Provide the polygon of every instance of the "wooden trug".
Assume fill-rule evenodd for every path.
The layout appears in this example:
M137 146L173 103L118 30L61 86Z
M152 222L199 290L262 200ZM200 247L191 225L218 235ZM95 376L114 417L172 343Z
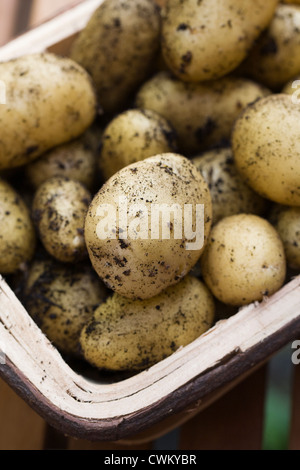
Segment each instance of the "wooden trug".
M77 438L92 441L115 441L127 439L139 432L141 442L150 436L145 432L151 428L155 438L162 433L162 429L169 430L184 422L210 405L217 399L265 362L281 348L300 334L300 275L288 282L281 290L271 297L242 309L228 319L220 321L208 332L188 346L148 370L123 380L112 383L93 381L72 369L35 324L4 279L0 278L0 348L5 354L5 364L0 364L0 376L42 417L53 427L64 434ZM0 60L4 61L25 54L48 50L67 55L73 39L85 25L95 9L101 4L103 0L88 0L15 39L0 49Z

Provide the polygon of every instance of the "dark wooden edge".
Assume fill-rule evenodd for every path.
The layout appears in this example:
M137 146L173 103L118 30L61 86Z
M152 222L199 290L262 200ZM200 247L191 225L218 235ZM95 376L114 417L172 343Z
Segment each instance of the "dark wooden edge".
M49 16L45 19L39 21L32 25L28 25L30 13L31 13L33 0L22 0L21 4L26 2L28 3L27 7L22 5L22 10L24 13L21 19L21 23L16 28L16 32L14 36L10 38L8 42L21 37L26 34L43 25L53 20L59 16L78 6L79 4L84 3L85 0L74 0L71 5L61 7L60 9L53 14ZM24 17L25 14L26 20Z
M9 363L0 366L0 375L17 394L23 399L50 425L61 433L70 437L91 441L117 441L133 436L137 433L147 430L170 416L183 411L202 401L212 393L219 390L264 362L300 334L300 316L266 339L245 352L234 351L220 363L210 370L196 377L191 381L148 408L142 409L139 412L109 420L100 420L82 419L69 414L55 406L44 397L13 364Z
M19 1L18 10L18 14L16 18L16 21L14 29L14 37L16 37L24 32L28 29L29 19L30 21L30 16L33 4L33 0L21 0L23 1Z

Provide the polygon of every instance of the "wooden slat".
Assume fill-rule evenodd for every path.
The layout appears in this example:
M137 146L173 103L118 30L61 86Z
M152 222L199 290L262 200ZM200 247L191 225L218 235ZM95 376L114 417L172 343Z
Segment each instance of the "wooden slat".
M58 448L72 450L145 450L154 449L156 444L165 439L170 433L177 432L181 425L189 421L193 416L197 414L197 409L191 409L169 418L154 426L147 431L135 435L128 439L116 442L107 442L103 443L99 442L91 442L87 440L76 439L67 437L48 426L47 429L47 442L44 444L46 449Z
M91 442L84 440L77 440L70 438L68 446L68 450L116 450L114 451L121 450L129 451L132 450L150 450L152 447L152 443L138 444L132 446L128 445L120 444L112 442L102 443Z
M45 424L45 429L44 446L43 450L67 450L68 448L68 437L63 434L58 432L53 428L47 424Z
M61 11L67 9L65 8L70 8L79 3L82 3L87 0L50 0L52 1L46 0L33 0L33 2L29 22L29 26L34 27L42 22L43 22L54 16L58 15Z
M15 30L15 35L17 35L21 34L26 31L29 25L29 20L33 3L34 3L34 0L18 0L18 8L16 21Z
M13 36L15 31L16 21L17 10L19 5L19 0L1 0L0 3L0 45L2 45L9 41Z
M43 450L44 444L45 422L21 399L12 391L4 381L0 379L0 450Z
M263 424L264 414L264 401L266 378L266 366L263 366L208 408L199 414L181 428L180 450L260 450L262 443Z

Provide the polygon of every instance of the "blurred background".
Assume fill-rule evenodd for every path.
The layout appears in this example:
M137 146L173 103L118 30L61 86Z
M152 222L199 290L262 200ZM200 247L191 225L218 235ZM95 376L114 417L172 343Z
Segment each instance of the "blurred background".
M292 391L293 370L291 360L291 345L288 345L273 358L267 365L264 403L263 436L263 449L283 450L288 448L291 422L293 392ZM0 0L0 46L29 29L47 20L68 8L87 0ZM31 411L24 407L0 380L0 420L2 424L5 417L10 416L11 426L21 418L24 412L23 422L27 422L32 430L32 421L28 421L33 419ZM176 449L178 437L178 430L155 443L155 449ZM20 449L26 447L25 441L20 444L14 444L14 438L8 442L10 434L6 427L5 436L3 432L0 449L8 449L18 445ZM11 428L11 436L15 435L15 427ZM11 410L5 405L11 402ZM37 426L43 426L39 419ZM251 389L248 394L251 399ZM245 426L249 425L251 423L245 423ZM257 399L254 394L253 399ZM25 439L24 435L21 439Z
M33 27L42 22L56 15L61 11L86 0L0 0L0 46L29 28Z

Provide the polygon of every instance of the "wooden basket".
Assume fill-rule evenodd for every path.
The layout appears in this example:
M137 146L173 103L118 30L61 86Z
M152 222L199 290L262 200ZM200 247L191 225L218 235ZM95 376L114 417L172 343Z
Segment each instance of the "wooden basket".
M0 364L0 375L22 398L52 426L66 435L91 441L112 441L125 440L138 433L141 441L155 438L185 421L208 406L263 363L300 333L300 275L291 280L276 294L260 303L253 304L241 309L228 319L219 321L211 330L194 342L148 370L116 382L95 381L77 372L70 367L37 326L4 280L0 277L0 354ZM85 25L95 9L101 4L103 0L89 0L78 5L0 48L0 60L8 60L27 53L41 52L47 50L66 55L74 38Z

